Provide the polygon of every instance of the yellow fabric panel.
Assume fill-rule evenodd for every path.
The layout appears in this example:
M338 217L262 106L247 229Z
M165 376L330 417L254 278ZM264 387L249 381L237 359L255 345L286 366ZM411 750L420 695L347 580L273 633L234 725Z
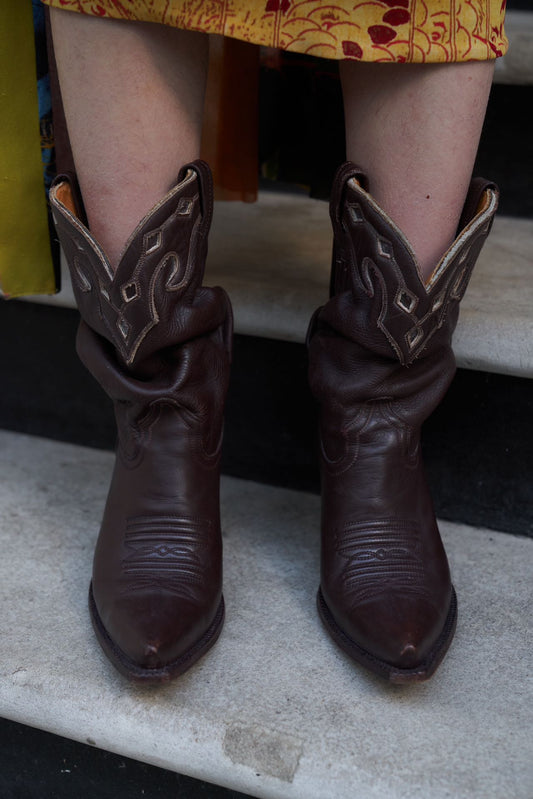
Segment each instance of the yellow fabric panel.
M320 0L127 0L44 0L48 5L92 15L118 19L157 22L181 28L221 34L254 43L327 58L419 63L430 62L435 63L493 59L504 54L508 46L503 27L505 3L500 0L333 0L327 3Z
M27 0L3 0L1 14L0 45L0 288L5 296L13 297L25 294L48 294L56 291L50 243L40 144L32 6Z

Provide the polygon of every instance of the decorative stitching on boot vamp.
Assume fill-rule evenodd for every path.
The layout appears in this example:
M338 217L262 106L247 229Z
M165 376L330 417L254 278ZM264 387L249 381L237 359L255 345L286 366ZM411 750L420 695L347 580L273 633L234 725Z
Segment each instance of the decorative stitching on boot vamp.
M122 593L127 593L144 590L157 589L183 597L202 604L205 579L205 566L212 526L211 520L188 517L150 516L138 516L127 520L125 539L125 547L128 551L122 562L123 568Z
M335 533L336 552L348 562L342 573L342 583L345 594L349 594L352 601L359 604L373 600L379 595L397 592L403 596L410 594L430 598L430 593L427 587L427 577L424 562L420 531L415 521L390 519L350 522Z

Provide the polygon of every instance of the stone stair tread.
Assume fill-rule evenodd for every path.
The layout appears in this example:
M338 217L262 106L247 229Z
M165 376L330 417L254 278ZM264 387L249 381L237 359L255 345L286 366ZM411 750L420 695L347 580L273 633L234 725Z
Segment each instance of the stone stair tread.
M495 66L494 81L498 83L524 85L533 85L533 49L532 45L533 37L533 7L528 10L508 9L506 13L505 28L509 43L509 49L504 57L496 59Z
M0 716L265 799L331 799L419 797L477 799L500 796L529 799L533 791L531 672L533 665L529 622L530 562L533 540L444 522L440 525L450 556L460 607L457 636L444 663L431 682L412 687L391 687L353 665L325 636L313 607L318 575L319 498L311 495L224 477L222 487L227 619L219 644L181 679L163 688L133 688L109 666L92 635L85 601L93 547L113 459L107 452L1 431L0 508L2 547L0 574L3 626L0 678Z
M210 240L206 283L223 285L229 293L234 306L236 333L303 343L311 314L327 297L331 252L331 232L327 203L299 195L289 195L277 192L262 192L255 204L216 202L212 233ZM483 249L464 300L454 342L458 365L465 368L526 377L533 377L533 286L531 263L533 248L533 221L528 219L497 216L492 233ZM38 298L44 302L73 307L75 303L68 273L65 267L62 292L54 297Z

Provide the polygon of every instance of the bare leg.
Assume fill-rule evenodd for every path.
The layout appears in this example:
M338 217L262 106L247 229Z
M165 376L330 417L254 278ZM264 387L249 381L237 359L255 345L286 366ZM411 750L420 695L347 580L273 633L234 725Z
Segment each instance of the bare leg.
M347 157L363 169L369 176L372 194L407 237L417 256L424 280L430 275L436 264L456 236L457 227L469 184L480 136L493 74L493 62L476 62L442 65L379 64L343 62L341 66L346 122Z
M52 29L62 95L77 172L92 233L102 246L113 266L117 265L124 245L137 224L174 183L181 165L199 157L203 104L207 64L207 36L153 24L106 20L51 8Z

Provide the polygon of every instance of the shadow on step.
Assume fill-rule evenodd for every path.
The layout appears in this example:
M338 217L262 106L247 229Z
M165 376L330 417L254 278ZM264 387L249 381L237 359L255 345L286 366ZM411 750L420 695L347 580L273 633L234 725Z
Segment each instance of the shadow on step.
M439 517L522 535L533 536L533 381L521 378L459 370L446 399L425 426L423 442L426 464ZM0 371L4 378L0 398L0 427L92 447L112 449L116 440L111 404L91 376L81 366L73 349L78 317L76 310L13 301L0 303ZM315 434L316 412L306 381L306 351L304 345L236 335L231 386L227 405L223 471L227 474L266 483L317 492L319 488Z
M4 719L0 719L0 796L4 799L91 799L130 799L135 796L144 799L165 799L172 796L181 799L248 799L247 795L159 768Z

